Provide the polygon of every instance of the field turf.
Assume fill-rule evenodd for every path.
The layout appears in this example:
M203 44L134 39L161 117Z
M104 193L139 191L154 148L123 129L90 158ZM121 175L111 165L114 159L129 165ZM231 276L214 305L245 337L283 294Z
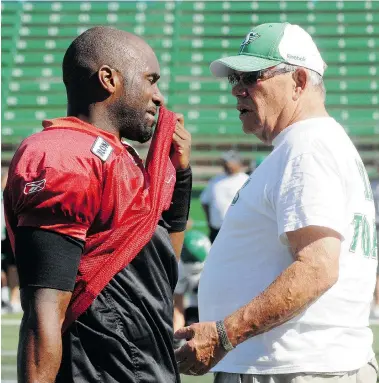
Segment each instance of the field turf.
M18 323L20 319L20 315L4 315L0 318L2 319L1 328L1 383L16 383L16 350L18 338L18 332L19 328ZM207 375L209 376L197 377L182 376L182 383L212 383L212 375Z
M1 383L16 383L16 351L18 336L18 330L19 328L18 323L21 315L2 315L1 334ZM211 383L213 380L211 375L207 375L200 377L182 376L182 383ZM379 325L372 326L374 334L374 348L378 361L379 359Z

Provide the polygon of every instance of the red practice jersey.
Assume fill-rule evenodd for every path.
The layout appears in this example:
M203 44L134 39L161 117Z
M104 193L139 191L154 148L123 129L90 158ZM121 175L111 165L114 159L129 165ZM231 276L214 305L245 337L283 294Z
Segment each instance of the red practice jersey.
M8 182L4 194L6 222L14 251L14 234L17 226L24 226L40 228L71 236L86 242L77 278L77 284L84 280L83 276L89 273L101 272L99 265L104 268L108 256L118 250L114 234L120 227L126 228L135 225L135 220L149 212L153 204L149 186L150 178L135 150L111 134L73 117L67 117L43 121L44 130L23 140L10 165ZM175 181L175 173L170 162L164 177L160 209L166 210L169 206ZM129 232L124 230L124 236ZM157 213L159 218L161 211Z

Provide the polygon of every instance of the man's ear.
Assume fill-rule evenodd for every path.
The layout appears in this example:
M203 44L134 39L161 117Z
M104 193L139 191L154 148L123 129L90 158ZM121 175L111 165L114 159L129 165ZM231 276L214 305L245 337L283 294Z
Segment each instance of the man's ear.
M303 92L304 92L309 80L308 75L308 73L306 69L300 67L294 72L293 73L294 86L293 95L293 101L297 101Z
M99 82L101 87L109 94L111 94L115 93L116 89L116 85L118 82L117 73L118 72L113 69L107 65L102 65L98 71L97 73Z

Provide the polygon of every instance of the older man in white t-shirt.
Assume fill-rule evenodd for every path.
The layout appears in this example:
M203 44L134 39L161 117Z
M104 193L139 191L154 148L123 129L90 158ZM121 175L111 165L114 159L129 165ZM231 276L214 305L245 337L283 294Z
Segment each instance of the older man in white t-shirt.
M322 77L326 66L311 36L298 26L285 23L262 24L249 32L242 44L238 55L217 60L211 64L211 71L218 77L229 77L245 133L253 133L264 142L273 145L274 149L238 193L227 213L222 227L206 261L199 285L199 301L200 323L178 330L175 335L188 341L176 353L179 370L184 374L201 375L212 369L217 383L322 383L376 383L377 365L372 347L373 337L368 321L375 280L377 261L377 243L373 197L365 167L357 151L341 125L328 115L324 105L325 93Z
M212 178L200 196L200 200L207 219L207 222L209 230L209 237L212 243L213 243L220 229L226 213L234 198L237 192L248 179L248 175L242 171L242 162L240 156L236 151L231 150L224 153L221 156L224 172Z

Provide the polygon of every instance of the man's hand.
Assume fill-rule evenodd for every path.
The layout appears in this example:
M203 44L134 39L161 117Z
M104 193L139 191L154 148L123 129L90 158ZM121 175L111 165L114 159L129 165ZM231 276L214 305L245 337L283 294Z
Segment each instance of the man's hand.
M186 339L187 343L174 352L175 354L179 371L181 373L189 375L202 375L206 373L220 361L227 353L220 342L216 326L216 322L200 322L176 331L175 336L178 339Z
M191 136L189 132L184 128L184 117L182 114L176 113L177 118L175 130L174 132L170 156L172 162L176 170L180 170L188 168L190 159L191 143Z

